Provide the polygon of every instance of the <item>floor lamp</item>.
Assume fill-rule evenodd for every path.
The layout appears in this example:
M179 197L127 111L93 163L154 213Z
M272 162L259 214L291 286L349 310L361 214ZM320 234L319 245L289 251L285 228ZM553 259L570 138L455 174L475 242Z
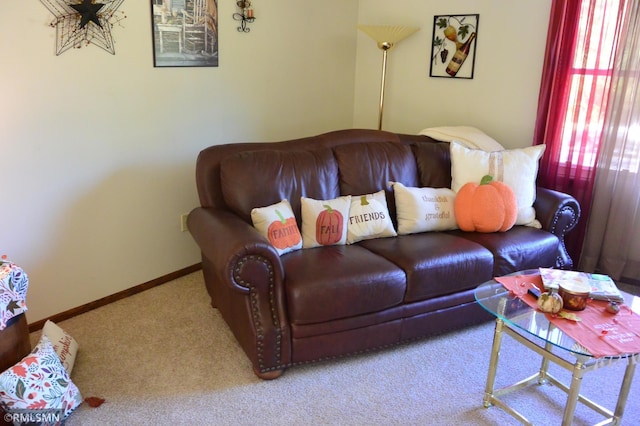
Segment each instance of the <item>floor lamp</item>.
M420 29L418 27L398 26L358 25L358 28L377 42L377 46L383 51L382 74L381 78L380 97L379 109L378 130L382 130L382 123L386 74L387 53L394 45L408 37Z

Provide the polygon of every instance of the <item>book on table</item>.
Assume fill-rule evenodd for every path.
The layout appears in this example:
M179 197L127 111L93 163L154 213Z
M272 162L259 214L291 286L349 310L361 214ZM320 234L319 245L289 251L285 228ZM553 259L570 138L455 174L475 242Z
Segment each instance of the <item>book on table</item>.
M539 268L540 275L545 289L558 289L561 283L583 283L589 286L590 290L590 296L592 299L601 300L623 302L623 296L613 280L608 275L556 269L548 268Z

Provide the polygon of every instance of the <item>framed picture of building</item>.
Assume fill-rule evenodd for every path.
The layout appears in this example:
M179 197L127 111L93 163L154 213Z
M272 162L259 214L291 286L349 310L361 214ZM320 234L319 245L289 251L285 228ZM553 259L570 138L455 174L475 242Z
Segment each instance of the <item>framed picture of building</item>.
M434 16L430 69L430 77L461 78L472 79L474 74L476 48L478 33L479 14L467 14L463 15L438 15Z
M217 0L151 0L152 26L154 67L188 67L199 66L214 67L218 66L218 35Z

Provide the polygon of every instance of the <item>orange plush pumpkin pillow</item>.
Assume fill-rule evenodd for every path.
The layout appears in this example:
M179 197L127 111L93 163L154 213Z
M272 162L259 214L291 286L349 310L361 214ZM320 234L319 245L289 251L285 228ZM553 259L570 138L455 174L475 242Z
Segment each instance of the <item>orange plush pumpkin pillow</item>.
M482 178L481 183L470 182L463 185L457 193L454 204L455 217L459 228L464 231L489 233L494 232L504 232L510 229L515 223L518 212L516 197L512 189L507 185L498 181L494 181L492 176L487 175Z

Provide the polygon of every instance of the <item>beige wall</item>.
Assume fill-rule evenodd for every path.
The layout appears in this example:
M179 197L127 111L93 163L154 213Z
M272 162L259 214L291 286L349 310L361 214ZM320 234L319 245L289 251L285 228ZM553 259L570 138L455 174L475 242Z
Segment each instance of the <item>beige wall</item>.
M0 251L22 266L30 276L28 321L32 322L89 302L199 262L199 251L187 232L180 232L180 214L191 210L198 203L193 179L196 154L207 145L248 140L271 140L294 137L348 127L353 123L356 1L326 0L304 4L287 0L254 1L256 19L249 34L236 32L234 1L220 1L220 66L216 68L153 68L150 0L128 0L121 7L128 17L113 30L116 53L114 57L93 45L54 56L55 30L47 26L53 17L38 0L1 0L0 5L0 179L3 201L0 216Z
M93 45L54 56L55 30L48 26L52 16L39 1L5 0L0 1L0 151L2 158L0 180L4 203L0 217L0 252L21 265L30 276L28 320L32 322L104 297L198 262L200 253L188 233L181 232L179 217L198 204L192 172L197 153L207 145L241 141L266 141L305 136L339 128L376 126L381 53L372 41L355 29L357 23L409 23L423 29L391 52L384 128L412 134L428 126L464 124L479 126L508 146L526 146L531 138L550 0L491 0L435 2L366 0L301 2L289 0L254 1L256 19L249 34L238 33L231 17L235 2L220 1L220 66L216 68L153 68L149 0L129 0L120 7L128 16L113 32L117 49L114 57ZM433 14L481 13L475 79L467 81L428 78L428 71Z
M360 0L359 23L373 24L411 25L421 27L420 31L400 43L388 53L388 57L383 129L414 134L427 127L458 125L477 126L509 148L531 145L551 0L476 0L472 2L465 0L434 1L404 0L393 2L382 0ZM474 79L430 78L429 72L434 15L469 14L480 14ZM368 36L359 32L358 37L354 126L359 127L377 127L382 53Z

